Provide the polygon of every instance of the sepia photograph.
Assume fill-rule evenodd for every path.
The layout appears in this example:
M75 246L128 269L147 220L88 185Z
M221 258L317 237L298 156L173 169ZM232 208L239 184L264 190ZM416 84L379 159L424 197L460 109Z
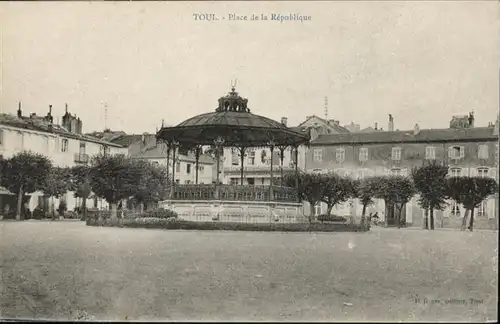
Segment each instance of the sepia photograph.
M498 322L499 139L500 77L499 1L74 1L0 1L0 321L8 321L314 322Z

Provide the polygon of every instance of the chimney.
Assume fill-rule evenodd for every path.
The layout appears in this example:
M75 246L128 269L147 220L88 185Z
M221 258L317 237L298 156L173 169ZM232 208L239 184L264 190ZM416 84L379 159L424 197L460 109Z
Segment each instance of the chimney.
M474 126L474 112L470 112L469 115L468 119L469 127L469 128L473 128Z
M388 127L388 131L392 132L393 130L394 132L394 120L392 114L389 114L389 120Z
M287 117L282 117L281 120L281 124L285 126L287 126Z
M51 123L53 123L53 118L51 113L52 111L52 105L49 105L49 111L46 117L47 118L45 119Z
M417 122L414 127L414 132L413 130L414 135L418 135L420 131L420 128Z
M499 135L499 131L500 123L499 117L497 114L497 119L495 123L495 125L493 130L493 134L494 136L498 136Z
M378 130L378 124L376 121L374 129L377 130Z
M68 105L69 104L65 103L65 112L67 115L68 111Z
M18 118L21 118L22 117L21 102L19 102L18 107L17 114Z

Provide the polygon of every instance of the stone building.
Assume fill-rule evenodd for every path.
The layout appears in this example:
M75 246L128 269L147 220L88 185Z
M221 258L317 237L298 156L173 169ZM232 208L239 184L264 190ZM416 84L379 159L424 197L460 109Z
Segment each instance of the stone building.
M305 169L310 172L322 172L333 171L339 174L359 178L380 175L402 175L409 176L413 167L422 165L426 161L436 160L450 166L450 175L491 177L498 180L498 130L499 126L498 117L495 124L491 124L487 127L474 127L474 117L472 113L459 118L454 117L450 123L450 129L422 129L416 124L413 130L403 131L382 131L362 133L328 134L318 135L312 142L305 161ZM475 212L477 228L498 228L498 196L487 199ZM443 211L438 211L435 220L437 227L458 227L464 214L464 209L451 200L448 207ZM404 207L402 217L406 219L407 226L422 226L424 211L419 207L416 197ZM361 205L355 200L333 209L333 213L348 215L361 213ZM377 201L375 205L369 208L368 212L377 212L382 221L387 217L389 225L394 223L394 213L385 209L383 201ZM321 204L316 207L316 213L323 213L327 208ZM390 116L389 129L394 122L392 116Z
M38 116L34 113L24 116L20 102L16 115L0 114L0 158L9 158L18 152L31 151L48 156L55 166L64 167L71 167L78 164L88 164L92 155L101 154L127 154L127 149L114 143L83 134L83 123L77 116L69 114L67 104L65 114L61 119L62 125L55 123L51 104L46 116ZM30 211L39 205L47 205L47 199L39 192L27 195ZM0 211L7 204L12 205L13 195L0 185ZM75 198L71 191L60 198L66 201L69 211L80 205L79 199ZM107 206L106 202L95 200L94 205L103 208ZM56 209L60 199L55 199ZM89 200L87 207L92 207Z

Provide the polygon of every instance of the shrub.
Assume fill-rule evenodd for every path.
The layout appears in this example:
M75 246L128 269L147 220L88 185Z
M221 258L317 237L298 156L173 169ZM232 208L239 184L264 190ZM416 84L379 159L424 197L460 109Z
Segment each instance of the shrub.
M160 208L158 209L154 209L146 211L139 215L140 218L158 218L162 219L173 218L177 218L178 214L175 212L171 210Z
M318 221L323 222L339 222L343 223L347 222L347 219L344 217L335 215L331 215L323 214L324 215L319 215L317 218Z
M33 218L35 219L39 219L39 220L45 217L45 213L42 207L41 206L37 206L33 211Z
M67 205L65 201L60 201L58 209L58 212L60 216L64 216L64 214L67 210Z

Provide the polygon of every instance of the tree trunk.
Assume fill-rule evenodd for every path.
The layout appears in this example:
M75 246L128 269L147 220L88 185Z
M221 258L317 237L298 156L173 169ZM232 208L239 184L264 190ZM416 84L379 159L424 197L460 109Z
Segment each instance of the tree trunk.
M331 210L333 209L334 205L327 204L327 215L330 216L331 214Z
M51 200L52 209L51 207L52 213L52 219L53 221L56 217L55 216L55 207L54 198L52 195Z
M474 208L471 209L471 210L469 230L472 232L473 230L474 214Z
M467 222L468 215L469 209L467 208L466 207L464 216L462 220L462 225L461 230L464 231L465 231Z
M430 229L433 230L434 230L434 210L431 206L430 211Z
M424 229L429 229L428 219L429 209L427 208L425 208L424 215Z
M309 200L310 208L310 214L309 221L311 224L313 217L314 219L315 213L315 203L310 201Z
M17 209L16 214L16 220L20 221L21 219L22 200L24 193L23 186L21 184L21 186L18 193Z
M111 219L113 220L117 220L117 204L115 203L111 203L110 205L110 209Z
M84 220L88 219L87 218L87 213L86 202L86 198L84 197L82 197L81 208L82 215Z
M399 208L398 209L398 204L394 205L396 206L396 210L398 214L397 220L398 224L398 228L401 228L401 213L403 209L403 204L400 204Z
M361 227L364 228L365 226L365 221L366 219L365 220L366 209L367 207L364 203L363 205L361 219Z

